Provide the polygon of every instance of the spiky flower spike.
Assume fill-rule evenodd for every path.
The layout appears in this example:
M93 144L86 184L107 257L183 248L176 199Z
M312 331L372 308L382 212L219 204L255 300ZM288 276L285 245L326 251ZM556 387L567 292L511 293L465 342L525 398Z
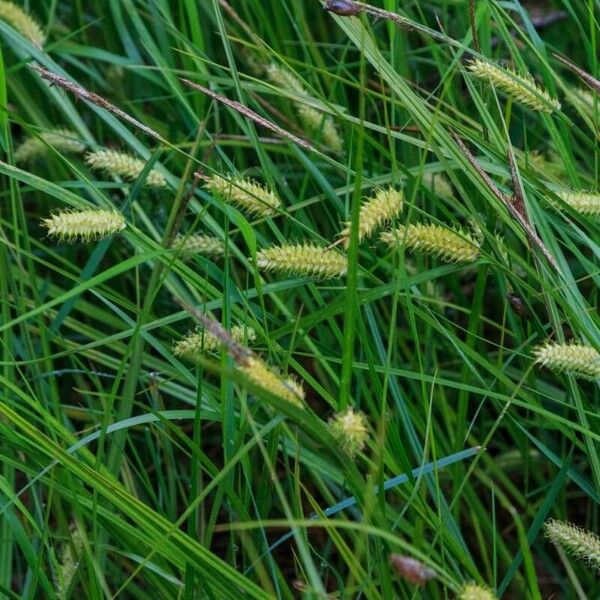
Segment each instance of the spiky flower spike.
M435 224L412 224L382 233L380 240L392 247L403 245L413 251L422 252L436 256L446 262L474 262L479 256L479 245L475 237L469 232L457 228L453 229Z
M205 352L212 352L219 349L223 345L221 340L217 336L201 327L198 327L195 331L189 332L180 340L174 344L173 350L174 356L191 356ZM253 329L242 325L236 325L231 328L230 334L233 341L239 343L252 343L256 338L256 334Z
M388 188L380 189L370 198L362 204L360 208L359 229L359 242L373 234L377 229L391 221L394 218L402 211L403 203L403 193L389 186ZM349 246L351 227L351 222L347 222L340 235L346 248Z
M530 75L519 75L510 70L505 70L489 62L477 59L468 64L468 69L477 77L485 80L502 91L517 102L537 111L549 113L560 110L561 106L559 102L550 96L547 91L538 86Z
M458 593L457 600L497 600L495 594L488 588L472 582L464 585Z
M600 573L600 537L593 533L570 523L552 519L545 522L545 533L547 537L557 544L563 547L566 552L578 559L584 560L590 568Z
M146 164L144 161L128 154L111 150L102 150L100 151L91 152L86 155L86 162L91 168L102 171L108 175L117 176L129 181L136 180L141 174ZM166 186L166 180L162 173L153 168L148 174L145 182L148 186L160 188Z
M264 249L258 252L257 257L258 266L268 271L277 271L299 276L313 276L321 279L341 277L347 273L347 257L335 250L326 248L312 243L305 242L297 244L285 244Z
M55 585L58 598L67 598L69 590L79 567L80 561L84 548L82 533L74 523L71 527L71 540L64 543L60 557L60 563L56 573L56 578Z
M353 408L349 407L345 412L337 413L329 420L329 425L333 436L337 439L343 451L350 456L353 457L364 448L368 435L367 420L365 415L361 412L354 412Z
M600 215L600 194L589 192L577 192L565 191L563 192L557 192L557 194L562 200L576 211L582 214L593 215Z
M303 102L295 101L294 106L302 123L309 133L314 134L320 134L323 143L336 153L341 153L343 149L343 143L340 135L331 116L323 114L313 107ZM301 82L291 73L287 70L275 64L270 64L265 70L270 81L284 90L291 91L299 95L306 96L307 92Z
M15 151L14 156L16 162L26 162L46 154L49 146L60 152L79 153L85 151L85 145L78 140L78 133L61 127L53 130L42 132L36 137L27 138Z
M94 209L77 211L73 210L60 211L49 218L42 220L42 225L48 228L48 234L63 242L88 241L104 238L120 231L126 227L124 216L115 211Z
M45 40L45 35L39 24L20 7L11 2L5 1L0 1L0 20L6 21L10 25L24 37L28 39L35 46L42 48Z
M212 236L201 234L184 235L180 234L174 239L173 248L182 254L188 256L199 254L210 256L218 256L224 254L225 250L225 245L219 238Z
M600 354L594 348L578 343L563 344L549 341L544 344L539 346L534 350L535 362L551 370L570 373L576 376L594 380L600 378Z
M264 217L276 215L281 204L280 199L271 191L252 180L243 178L238 176L234 176L229 180L214 174L206 182L207 189L214 195L227 202L232 202L249 213Z
M292 379L284 379L261 359L255 356L250 356L242 367L241 365L241 370L248 378L253 383L274 395L279 397L299 407L303 407L304 393L303 389L297 382Z

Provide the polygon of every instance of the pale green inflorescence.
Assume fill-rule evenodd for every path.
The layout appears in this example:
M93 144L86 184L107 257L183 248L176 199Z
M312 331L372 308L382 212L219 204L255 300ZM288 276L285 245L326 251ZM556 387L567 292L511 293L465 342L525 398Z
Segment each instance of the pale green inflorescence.
M225 250L225 244L218 238L213 236L202 234L197 234L185 235L179 234L175 239L172 247L185 256L190 256L196 254L200 254L208 256L219 256L224 254Z
M381 233L381 241L392 247L404 245L408 249L414 252L421 252L435 256L446 262L472 262L478 259L480 253L479 244L476 238L469 232L458 228L452 229L440 225L420 223L401 226L393 230Z
M566 344L548 341L534 349L535 363L558 372L566 372L581 377L594 380L600 378L600 354L596 349L589 346L574 342Z
M45 35L40 25L27 13L21 8L12 2L4 1L0 1L0 19L6 22L34 45L42 49L45 40Z
M313 276L321 279L341 277L346 274L348 264L346 256L335 250L326 248L309 242L295 244L285 244L260 250L257 255L258 266L264 270L281 272L301 276Z
M517 102L537 111L551 113L560 110L561 106L559 102L550 96L547 91L538 86L530 75L519 75L512 71L503 69L492 63L476 59L469 64L468 68L471 73L498 88Z
M322 113L312 106L300 101L295 101L294 106L302 123L310 134L320 134L323 143L336 153L341 153L343 149L343 142L339 133L331 116ZM307 96L307 92L301 82L291 73L287 70L275 64L271 64L266 67L266 74L270 81L281 88L286 91L291 91L300 96Z
M563 547L566 552L576 558L585 561L590 568L600 573L600 537L589 531L567 522L551 519L545 523L545 535L555 543Z
M576 211L582 214L589 215L600 215L600 194L591 192L579 191L581 192L567 191L561 191L556 193L562 200Z
M173 352L175 356L185 356L192 357L195 355L215 351L222 347L223 343L217 336L201 327L193 331L189 332L180 340L175 343L173 347ZM242 343L251 344L256 338L256 333L252 328L241 325L234 325L230 332L232 340L238 343Z
M356 412L350 407L345 411L334 415L329 421L329 425L332 434L338 441L343 451L350 456L353 457L361 451L364 447L368 438L368 429L366 416L360 411Z
M117 176L129 181L134 181L140 176L147 162L126 153L110 150L101 150L86 154L86 163L92 168L103 172L112 176ZM163 174L156 169L151 169L145 181L146 185L152 187L161 188L166 186L166 180Z
M17 147L14 154L14 158L17 163L22 163L30 161L47 154L49 146L60 152L69 153L82 153L85 149L85 145L79 141L77 133L68 129L62 128L58 128L48 131L40 132L38 136L29 138Z
M230 180L224 178L218 175L213 175L205 182L205 187L214 195L226 202L231 202L248 212L255 215L263 217L273 216L277 214L281 205L281 201L276 194L265 187L252 180L237 176L233 176Z
M378 189L375 194L363 203L360 208L358 237L360 242L369 237L378 229L392 220L402 211L403 203L403 192L390 187ZM340 235L346 249L349 245L351 229L351 222L346 222L345 226Z
M87 241L105 238L122 230L127 226L123 215L113 210L88 209L86 210L74 210L60 211L47 218L42 220L42 225L48 229L48 234L64 242Z
M261 359L252 355L240 369L248 378L252 383L262 388L270 393L283 399L298 407L303 407L304 393L301 385L291 378L284 379L274 370Z
M464 585L458 593L457 600L497 600L496 595L488 588L472 582Z

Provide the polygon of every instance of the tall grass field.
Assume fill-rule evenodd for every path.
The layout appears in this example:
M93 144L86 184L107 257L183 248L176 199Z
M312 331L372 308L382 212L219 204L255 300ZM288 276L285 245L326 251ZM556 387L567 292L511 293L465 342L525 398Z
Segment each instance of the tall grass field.
M600 599L600 0L307 0L0 0L0 599L262 600L493 600Z

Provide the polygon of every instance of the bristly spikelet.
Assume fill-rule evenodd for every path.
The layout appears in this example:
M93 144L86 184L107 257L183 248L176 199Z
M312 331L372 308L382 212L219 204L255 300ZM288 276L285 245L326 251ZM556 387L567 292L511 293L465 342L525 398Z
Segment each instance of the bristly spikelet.
M17 163L26 162L47 154L49 145L59 152L72 153L82 153L85 149L85 145L77 140L78 136L76 132L62 128L58 128L53 130L42 132L37 136L26 139L15 151L14 158Z
M600 574L600 537L593 533L570 523L552 519L545 522L545 533L547 537L557 544L564 548L567 553L586 562L589 567Z
M360 207L359 228L358 236L360 242L366 238L370 237L375 231L392 220L402 211L403 203L403 192L390 187L380 189L370 198L365 201ZM350 240L351 226L351 222L347 222L340 235L343 240L344 247L348 248Z
M457 600L497 600L495 594L488 588L472 582L464 585L458 593Z
M313 107L303 102L295 101L294 106L301 121L310 134L320 134L323 143L336 153L341 153L343 149L343 142L339 133L331 116L323 114ZM281 88L287 91L291 91L302 96L307 96L307 92L301 82L291 73L287 70L275 64L270 64L265 69L266 74L270 81Z
M222 341L213 334L199 326L195 331L189 332L180 340L175 343L173 347L173 352L175 356L190 356L218 350L223 345ZM230 334L233 341L239 343L251 343L257 338L254 329L240 325L236 325L231 328Z
M583 111L589 114L591 118L594 114L595 106L598 106L598 110L600 111L600 99L588 89L574 88L567 91L567 96L569 100L574 106L578 107Z
M600 378L600 353L594 348L578 343L573 343L563 344L549 341L544 344L539 346L534 350L535 362L551 370L570 373L576 376L594 380Z
M96 240L110 236L124 229L127 225L122 214L111 210L87 209L89 210L72 210L60 211L54 214L49 218L42 220L42 225L47 228L50 236L58 238L62 242L67 242L71 243L79 240L84 241Z
M550 96L547 91L538 86L530 75L518 75L512 71L503 69L492 63L476 59L469 63L468 68L471 73L498 88L517 102L537 111L549 113L560 110L561 106L559 102Z
M600 215L600 194L589 192L562 191L556 193L562 200L576 211L582 214L591 215Z
M107 174L113 176L118 176L126 180L131 181L136 180L141 174L146 164L144 161L128 154L111 150L102 150L100 151L91 152L86 155L86 162L91 168L102 171ZM149 173L145 181L146 185L159 188L166 186L166 181L164 175L156 169L152 169Z
M69 597L69 590L79 567L79 563L83 550L83 541L81 531L73 524L71 527L71 541L66 541L61 552L59 568L57 569L55 585L57 596L60 600L65 599Z
M454 192L451 184L447 177L443 174L438 172L435 173L431 172L427 172L423 174L421 182L427 188L435 195L448 198L454 197Z
M280 246L275 246L259 251L257 255L257 262L259 267L268 271L277 271L299 276L313 276L320 279L341 277L347 273L347 257L335 250L326 248L312 243L305 242L297 244L284 244Z
M334 415L329 421L329 426L332 434L337 440L342 450L351 457L356 456L365 446L368 436L367 418L362 412L356 412L350 407L345 411Z
M299 407L303 407L304 393L302 388L298 383L291 379L284 379L261 359L252 355L240 369L248 378L252 383L281 398Z
M249 213L264 217L276 215L281 204L280 200L275 193L260 185L252 180L236 176L228 180L216 175L212 175L206 182L205 186L212 194L227 202L232 202Z
M11 2L5 1L0 1L0 20L6 21L10 25L24 37L28 39L35 46L42 48L45 40L45 35L39 24L28 14L20 7Z
M195 234L187 235L179 234L175 239L172 247L185 256L200 254L208 256L219 256L224 254L225 250L225 245L219 238L203 234Z
M381 235L381 241L392 247L404 245L412 251L422 252L433 255L447 262L472 262L478 259L480 250L478 242L470 232L457 228L453 229L435 224L411 224L407 226L401 226L393 230L385 232Z

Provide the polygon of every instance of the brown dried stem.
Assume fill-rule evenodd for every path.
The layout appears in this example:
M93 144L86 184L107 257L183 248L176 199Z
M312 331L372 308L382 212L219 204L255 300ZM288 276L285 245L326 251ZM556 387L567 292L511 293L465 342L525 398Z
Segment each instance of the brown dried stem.
M244 116L252 120L258 124L272 131L307 150L312 151L316 150L310 143L292 134L261 116L242 104L219 94L201 85L188 80L182 77L181 81L186 85L191 88L199 91L219 102L235 110Z
M72 81L62 76L52 72L38 65L31 64L29 66L40 74L42 78L59 87L70 92L77 97L109 111L119 118L139 129L148 135L166 144L166 141L158 133L114 105L102 97L84 88Z
M530 242L538 248L546 258L551 265L560 273L560 269L556 261L527 220L518 207L518 199L516 206L513 198L503 193L489 176L482 168L459 136L451 131L452 137L459 147L467 159L480 176L492 193L504 204L511 215L521 226Z

